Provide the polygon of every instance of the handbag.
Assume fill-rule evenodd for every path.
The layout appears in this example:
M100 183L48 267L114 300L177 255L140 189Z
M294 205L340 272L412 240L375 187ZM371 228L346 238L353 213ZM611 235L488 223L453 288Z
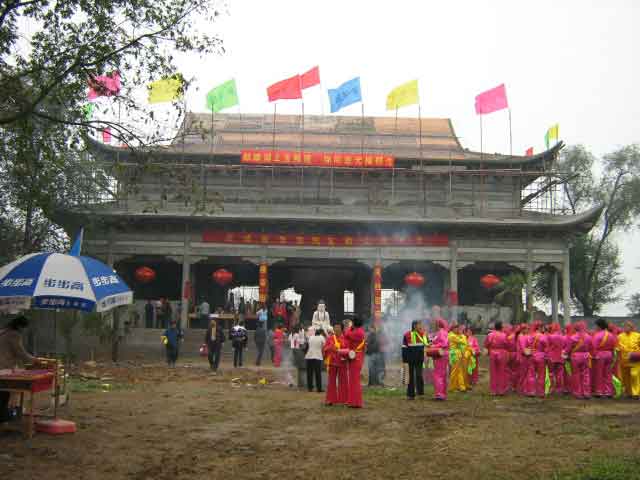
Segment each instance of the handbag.
M199 355L204 357L208 356L208 345L205 343L201 345L199 349Z

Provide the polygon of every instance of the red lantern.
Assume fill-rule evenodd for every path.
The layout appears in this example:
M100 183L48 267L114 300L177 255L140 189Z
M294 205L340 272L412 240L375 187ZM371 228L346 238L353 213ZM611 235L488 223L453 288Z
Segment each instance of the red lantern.
M156 277L156 272L150 267L143 266L136 269L134 273L135 279L141 283L149 283L153 281Z
M501 281L501 279L495 275L493 274L488 274L481 277L480 282L483 287L488 290L495 288Z
M217 270L213 272L212 277L219 285L224 287L230 283L233 279L233 274L226 269L222 268Z
M417 288L419 288L423 286L425 282L425 277L421 274L416 272L412 272L412 273L407 274L404 279L405 283L410 286Z

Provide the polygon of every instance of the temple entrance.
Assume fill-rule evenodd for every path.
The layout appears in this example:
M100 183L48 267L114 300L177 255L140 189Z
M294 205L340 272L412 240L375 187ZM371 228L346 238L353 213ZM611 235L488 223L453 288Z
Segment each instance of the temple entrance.
M324 300L332 322L341 321L346 313L355 313L366 319L371 316L371 270L365 265L356 261L342 260L330 260L288 259L271 265L269 272L269 287L271 298L277 296L279 292L288 288L294 288L296 293L300 295L300 321L309 325L319 300Z

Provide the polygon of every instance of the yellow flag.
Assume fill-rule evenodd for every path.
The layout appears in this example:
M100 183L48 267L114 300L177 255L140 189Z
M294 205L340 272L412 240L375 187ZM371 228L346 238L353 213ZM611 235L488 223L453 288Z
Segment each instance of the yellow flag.
M547 149L549 148L552 140L556 140L556 142L559 138L559 124L554 125L548 129L545 135L545 144Z
M418 80L413 80L397 87L390 92L387 97L386 106L387 110L394 110L402 107L419 103L418 84Z
M168 78L152 82L148 86L148 102L151 104L165 102L169 102L179 98L182 96L182 81L177 78Z

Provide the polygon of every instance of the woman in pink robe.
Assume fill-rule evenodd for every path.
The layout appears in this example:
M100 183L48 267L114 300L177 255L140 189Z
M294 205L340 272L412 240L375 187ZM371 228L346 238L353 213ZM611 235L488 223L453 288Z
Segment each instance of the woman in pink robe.
M507 351L507 363L506 370L508 390L515 392L517 391L518 377L518 368L517 343L518 329L510 325L502 326L505 334L505 347Z
M603 319L599 317L596 321L597 332L592 336L592 350L593 354L592 365L592 370L593 392L596 397L613 397L614 391L612 378L613 372L613 363L614 353L617 343L617 336L608 330L608 323Z
M583 321L575 323L576 333L569 338L569 341L565 349L565 354L570 358L574 379L572 392L574 397L585 399L591 398L591 377L590 370L592 346L593 344L591 336L586 331L586 325Z
M530 382L532 376L528 371L533 368L531 357L531 350L530 346L531 338L529 334L529 326L526 324L520 324L520 333L517 339L517 351L519 367L518 370L518 393L533 397L535 390L535 385Z
M565 338L558 323L552 323L549 328L549 332L547 335L547 359L552 387L552 393L561 394L565 392L564 387L564 380L565 378L563 353L565 345Z
M567 324L565 327L564 339L563 354L563 358L565 359L564 380L564 394L571 394L574 390L575 376L575 372L572 370L571 365L570 356L566 352L572 336L575 334L575 329L573 324Z
M530 344L531 354L531 367L528 372L530 376L527 383L532 386L535 396L545 398L546 363L546 352L548 348L548 340L546 334L540 331L542 326L539 322L533 324Z
M434 358L433 384L434 386L434 398L437 400L446 400L447 396L447 389L449 357L448 328L447 322L442 318L437 318L435 322L438 330L433 340L431 347L443 350L443 355Z
M489 333L486 338L483 346L488 350L489 360L490 388L492 395L505 395L509 388L509 378L507 374L507 364L509 354L507 350L507 340L506 336L502 330L502 323L498 321L494 325L494 330Z

